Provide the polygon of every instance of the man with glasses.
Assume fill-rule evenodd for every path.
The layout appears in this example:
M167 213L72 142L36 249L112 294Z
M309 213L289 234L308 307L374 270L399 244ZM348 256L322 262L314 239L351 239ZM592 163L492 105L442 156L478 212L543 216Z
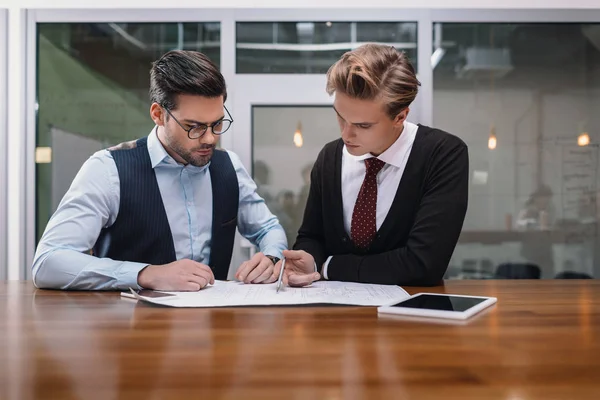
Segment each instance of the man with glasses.
M235 278L246 283L268 283L275 282L274 267L287 245L285 232L256 191L256 186L235 153L215 148L219 136L227 131L234 120L224 104L227 94L224 78L215 65L202 53L187 51L171 51L154 63L150 75L150 115L156 126L148 136L98 152L86 161L49 222L37 248L33 264L33 277L35 286L42 288L90 290L123 290L134 288L180 291L197 291L218 279L227 279L236 228L248 239L262 250L239 267Z

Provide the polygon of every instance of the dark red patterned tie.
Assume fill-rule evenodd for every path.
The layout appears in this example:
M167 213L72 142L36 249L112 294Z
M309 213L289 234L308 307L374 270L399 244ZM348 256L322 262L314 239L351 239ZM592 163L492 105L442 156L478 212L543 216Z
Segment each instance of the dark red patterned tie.
M352 216L351 225L351 236L353 241L357 247L365 249L369 247L377 232L376 219L377 191L377 175L386 163L376 158L365 159L366 171L365 177L356 201Z

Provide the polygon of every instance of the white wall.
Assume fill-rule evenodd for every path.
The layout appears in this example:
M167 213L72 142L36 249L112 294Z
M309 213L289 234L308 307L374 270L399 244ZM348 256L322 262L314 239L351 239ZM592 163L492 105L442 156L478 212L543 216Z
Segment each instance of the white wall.
M79 134L68 132L56 127L51 127L52 157L52 185L51 190L52 200L52 210L56 210L60 202L69 188L78 171L86 160L97 151L108 147L107 144L84 136Z

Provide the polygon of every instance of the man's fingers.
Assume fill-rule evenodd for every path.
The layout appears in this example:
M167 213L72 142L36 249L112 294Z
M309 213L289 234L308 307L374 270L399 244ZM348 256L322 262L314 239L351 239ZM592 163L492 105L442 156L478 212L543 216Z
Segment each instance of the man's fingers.
M249 261L249 263L255 266L259 264L262 260L264 256L262 252L257 252Z
M283 265L283 260L279 260L275 265L273 269L272 277L262 283L271 283L275 282L279 279L279 275L282 267ZM286 259L285 270L283 274L282 281L282 285L287 285L287 274L288 276L290 270L293 263L290 261Z
M288 276L289 286L306 286L310 284L315 281L320 279L320 274L315 272L311 274L291 274Z
M277 276L278 278L282 265L282 260L279 260L275 265L273 270L273 274Z
M235 277L238 281L242 281L241 276L242 272L244 271L247 264L247 260L246 262L243 262L238 269L235 275Z
M191 273L191 275L195 276L200 277L206 280L207 284L210 283L214 283L214 275L211 269L209 268L195 268Z
M249 273L244 281L246 283L251 283L257 278L260 276L268 269L272 266L272 261L266 257ZM270 270L269 273L271 272Z
M246 281L248 276L250 272L256 267L249 261L244 262L240 267L237 273L237 279L242 282Z
M195 283L199 285L201 289L202 288L205 287L210 282L210 278L204 275L189 274L185 279L189 282Z
M269 283L268 280L270 280L273 275L273 268L272 263L269 259L269 261L271 264L267 266L263 273L256 278L251 281L253 283Z
M236 274L236 278L240 281L245 282L249 281L248 276L260 263L263 258L263 253L259 252L254 255L251 259L243 263L238 270Z
M183 285L182 290L183 291L198 291L202 288L201 287L198 283L192 282L187 282Z
M279 276L273 270L273 272L270 277L269 277L262 282L260 282L264 284L273 283L277 281Z
M206 286L209 283L214 283L214 280L212 276L205 272L201 272L203 273L196 274L192 274L189 278L189 280L198 282L198 279L201 279L204 284L202 287Z
M289 285L289 280L288 276L289 274L284 272L284 274L282 278L282 284L285 286Z
M214 275L212 269L208 266L204 264L200 263L196 263L194 268L192 272L195 275L206 277L207 281L211 283L212 285L214 282Z
M307 252L305 252L301 250L284 250L283 252L283 256L287 259L298 260L302 259L306 253Z

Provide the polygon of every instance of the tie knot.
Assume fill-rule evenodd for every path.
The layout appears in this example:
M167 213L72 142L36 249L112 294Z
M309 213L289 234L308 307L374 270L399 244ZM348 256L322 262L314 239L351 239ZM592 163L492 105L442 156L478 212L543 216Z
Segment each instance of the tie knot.
M367 174L373 174L377 175L381 169L382 169L385 164L385 162L375 157L365 159L366 169Z

